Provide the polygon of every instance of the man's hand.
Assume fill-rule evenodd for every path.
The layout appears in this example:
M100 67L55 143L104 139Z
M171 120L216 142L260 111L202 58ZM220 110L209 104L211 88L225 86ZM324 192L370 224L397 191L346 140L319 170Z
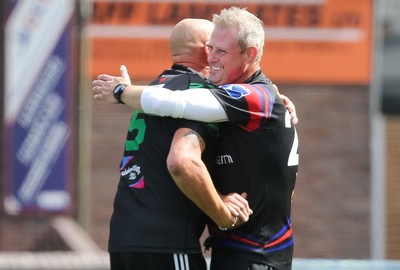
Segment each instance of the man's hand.
M223 201L230 211L233 216L238 217L239 217L239 219L234 227L237 227L244 223L248 221L250 216L254 212L250 209L247 199L246 201L247 194L243 193L240 195L236 193L231 193L226 196L222 195L221 196L221 197Z
M295 126L298 122L298 119L295 106L293 102L286 96L280 93L278 88L274 83L273 86L276 90L280 97L283 101L290 114L292 121L292 122Z
M97 79L92 82L92 87L93 95L95 100L103 100L115 104L119 102L113 97L113 91L117 84L122 84L131 85L130 78L126 66L122 65L121 64L120 71L121 76L117 77L105 74L99 75Z
M286 106L290 114L292 122L295 126L298 122L298 119L294 103L286 96L282 94L280 94L281 99L282 99Z

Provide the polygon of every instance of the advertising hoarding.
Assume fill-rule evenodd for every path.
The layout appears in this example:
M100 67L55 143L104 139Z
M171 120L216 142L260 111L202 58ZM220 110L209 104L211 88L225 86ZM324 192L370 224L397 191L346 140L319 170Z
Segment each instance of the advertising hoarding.
M249 11L255 14L264 22L266 40L263 59L261 66L266 75L276 82L295 83L339 84L369 84L371 68L372 0L280 0L218 1L203 0L193 1L142 1L138 0L118 1L96 0L94 4L94 14L90 27L92 50L90 69L93 77L103 73L116 74L121 64L126 64L133 78L141 80L150 80L166 67L171 65L168 41L172 27L180 20L188 17L212 19L212 14L219 13L221 9L231 6L247 7Z
M4 103L5 176L4 187L5 192L4 209L9 214L18 214L28 212L65 212L70 210L73 172L73 150L72 139L74 86L76 87L76 78L74 74L74 52L72 30L72 19L75 1L66 0L50 1L31 0L29 1L9 1L5 26L5 80Z

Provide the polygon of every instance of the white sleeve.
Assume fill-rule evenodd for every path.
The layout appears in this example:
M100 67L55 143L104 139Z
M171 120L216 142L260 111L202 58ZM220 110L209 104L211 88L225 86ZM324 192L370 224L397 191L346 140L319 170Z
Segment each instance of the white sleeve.
M169 116L175 118L182 118L205 122L220 122L229 121L225 111L214 95L207 89L198 88L182 91L178 90L174 91L157 86L150 86L143 91L141 95L141 105L144 112L148 114L163 116Z

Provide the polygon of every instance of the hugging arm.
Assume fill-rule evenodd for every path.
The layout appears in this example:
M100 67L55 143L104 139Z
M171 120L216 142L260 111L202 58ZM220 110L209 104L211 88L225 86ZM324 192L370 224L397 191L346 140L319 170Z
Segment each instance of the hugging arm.
M145 113L162 116L168 116L206 122L224 122L228 120L225 110L213 94L207 89L198 88L187 91L172 91L168 89L155 86L147 86L131 85L129 76L125 66L121 66L121 76L117 77L104 74L100 75L97 79L93 81L92 86L93 95L96 100L103 100L112 103L118 103L113 94L114 88L119 84L127 84L126 88L121 96L121 100L127 105L135 109L137 109ZM292 119L293 124L297 124L298 120L294 104L285 96L280 94L281 97L289 111Z
M181 128L175 133L167 160L167 167L176 184L186 196L190 199L220 227L231 228L234 223L236 226L248 220L249 216L252 212L246 199L238 194L231 194L228 196L220 196L214 186L210 176L204 163L201 159L202 152L205 148L205 144L200 135L188 128ZM236 217L240 218L239 222Z

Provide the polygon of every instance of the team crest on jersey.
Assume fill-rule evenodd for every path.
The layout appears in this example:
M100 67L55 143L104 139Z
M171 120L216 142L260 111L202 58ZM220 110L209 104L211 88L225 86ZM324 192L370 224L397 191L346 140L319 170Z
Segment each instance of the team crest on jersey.
M132 156L125 156L123 159L121 166L120 171L121 176L125 178L129 183L129 187L132 188L144 188L144 176L140 176L141 174L141 168L139 165L135 164L131 164L131 160L132 161L134 157Z
M223 85L219 87L221 88L227 92L232 98L237 99L241 98L241 97L249 95L252 92L248 89L247 89L245 85L235 84L226 84L228 85Z

